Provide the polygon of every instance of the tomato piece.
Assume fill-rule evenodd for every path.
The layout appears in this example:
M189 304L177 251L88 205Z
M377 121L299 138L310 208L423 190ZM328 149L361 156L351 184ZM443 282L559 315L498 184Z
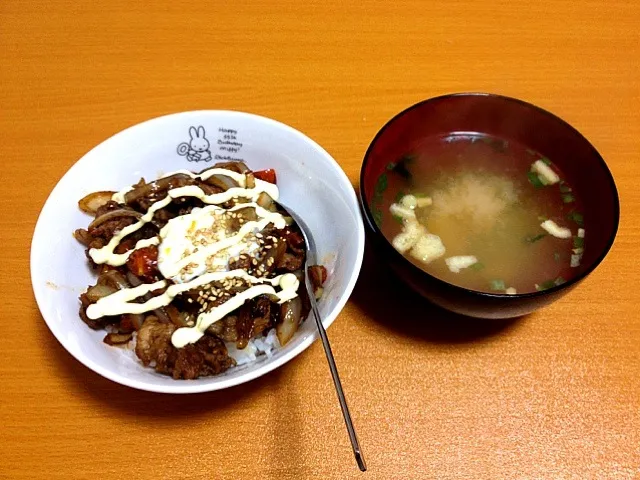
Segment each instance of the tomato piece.
M156 246L149 246L134 251L127 260L127 267L134 275L145 278L153 278L158 271L157 264L158 254L158 250Z
M328 275L326 268L322 265L318 265L315 267L319 270L320 274L320 279L322 284L324 284L326 282Z
M274 169L268 169L264 170L258 171L253 172L254 177L263 181L265 181L269 183L276 184L276 173Z
M327 276L327 271L325 267L321 265L314 265L310 266L307 272L311 281L311 282L315 289L321 287L326 282Z

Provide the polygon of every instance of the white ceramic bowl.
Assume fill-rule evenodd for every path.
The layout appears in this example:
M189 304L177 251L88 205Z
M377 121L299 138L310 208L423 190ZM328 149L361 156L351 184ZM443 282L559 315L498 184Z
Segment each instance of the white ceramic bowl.
M43 207L36 226L31 247L31 274L34 293L44 320L61 344L80 362L106 378L138 389L170 393L191 393L216 390L239 384L261 376L290 360L307 348L316 339L316 327L312 318L305 321L291 341L269 358L260 356L254 363L233 368L219 376L192 380L174 380L142 366L133 355L102 343L105 331L92 331L78 316L78 295L96 281L87 264L83 247L71 235L76 228L86 228L91 219L77 208L78 199L91 192L101 190L118 190L136 182L142 177L149 180L178 169L201 170L218 161L241 158L253 169L275 168L282 201L306 221L317 244L319 261L327 267L329 276L319 307L326 328L334 321L350 296L361 266L364 246L364 230L355 193L348 179L335 160L315 142L296 130L276 121L246 113L227 111L194 111L159 117L124 130L97 146L78 161L57 184ZM190 127L203 126L210 146L198 162L191 162L185 153L189 149Z

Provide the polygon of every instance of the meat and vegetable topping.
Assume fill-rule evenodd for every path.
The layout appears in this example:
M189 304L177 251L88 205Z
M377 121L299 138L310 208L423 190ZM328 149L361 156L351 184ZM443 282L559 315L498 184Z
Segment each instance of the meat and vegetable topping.
M97 282L80 296L80 317L90 328L106 330L105 343L116 346L135 344L135 352L142 364L177 379L187 379L220 374L237 363L226 347L232 344L239 350L245 349L255 338L264 338L274 327L281 346L289 341L310 310L304 286L305 243L297 225L277 203L276 173L272 170L253 172L241 162L216 164L198 174L181 171L147 183L144 179L122 192L95 192L81 199L78 207L95 217L87 228L74 231L75 238L86 247L86 256L98 275ZM328 273L323 266L312 266L307 273L319 298Z

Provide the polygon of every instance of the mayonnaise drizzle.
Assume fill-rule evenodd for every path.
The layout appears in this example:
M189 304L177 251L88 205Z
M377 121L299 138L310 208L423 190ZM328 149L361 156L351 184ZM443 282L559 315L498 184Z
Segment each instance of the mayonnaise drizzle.
M143 313L169 304L179 294L215 281L219 281L230 278L240 278L254 284L270 284L274 286L280 285L283 290L277 294L271 286L272 294L278 296L280 303L295 298L298 284L297 278L292 274L286 274L271 278L260 278L250 275L243 270L238 269L233 271L215 272L205 274L187 283L170 285L163 294L158 295L143 303L130 303L135 299L150 292L166 287L168 282L163 280L150 284L143 284L137 287L120 290L102 298L87 308L86 312L89 319L96 319L104 316L128 313Z
M124 228L114 235L107 245L99 249L91 248L89 254L96 264L108 264L112 266L121 266L126 262L128 255L121 257L114 257L114 250L125 236L133 233L152 220L155 212L167 206L174 199L182 197L195 197L207 204L218 204L226 202L235 197L250 198L254 203L262 192L268 193L274 200L278 199L277 186L256 179L255 188L250 189L235 187L221 193L208 195L198 186L185 186L169 190L167 195L164 199L152 204L148 211L135 223ZM278 215L283 223L285 218L277 214L272 215ZM112 198L118 196L122 192L117 192ZM270 187L275 187L275 191ZM238 174L234 172L228 172Z
M200 339L204 334L208 327L244 304L245 301L260 295L274 295L278 297L280 304L297 296L297 291L299 282L295 275L289 273L270 279L273 285L276 280L282 290L276 294L274 287L264 284L251 287L244 291L237 294L227 301L219 306L214 308L208 312L199 314L195 327L185 327L177 329L172 336L172 344L178 348L184 347L187 343L192 343Z
M250 233L264 229L269 223L273 223L276 228L284 228L286 224L284 217L278 213L271 212L263 208L253 202L234 206L228 211L235 211L250 207L254 208L257 216L262 218L262 220L256 221L251 221L242 226L236 234L219 241L206 246L201 247L198 251L187 256L183 259L168 266L161 267L161 271L164 276L168 278L176 277L180 274L182 270L190 264L202 265L208 257L239 242ZM225 210L216 206L212 206L202 209L200 213L205 214L212 210ZM165 238L171 226L169 222L160 232L161 238ZM173 280L179 281L178 277Z
M199 186L191 185L172 189L167 192L167 197L151 205L148 211L135 223L120 230L107 245L99 249L90 249L89 254L95 263L122 266L134 250L152 245L161 245L167 234L171 221L160 231L160 236L138 241L133 249L121 254L113 253L123 238L138 230L153 219L155 212L169 205L173 199L184 197L196 197L208 205L201 211L218 210L234 211L253 207L259 220L245 223L236 234L205 246L167 267L162 272L165 277L179 282L178 274L189 264L200 264L212 255L236 244L249 234L264 229L270 222L277 228L283 228L287 222L281 214L268 211L255 203L261 193L265 192L275 200L280 196L276 185L255 178L255 188L246 189L246 176L226 169L214 168L199 175L183 169L166 175L183 174L204 180L214 175L225 175L232 178L240 185L217 194L207 195ZM166 280L118 291L99 300L87 308L86 313L89 318L96 319L104 316L128 313L139 314L169 305L176 296L184 292L213 282L231 278L241 278L254 285L235 295L220 305L198 315L195 327L177 328L172 337L173 346L180 348L201 338L208 327L242 305L247 300L260 295L269 295L277 297L280 304L296 297L299 282L294 274L286 274L271 278L260 278L252 276L242 270L203 273L182 283L171 284ZM239 204L227 210L217 206L235 197L250 199L250 203ZM132 302L146 294L166 287L165 292L142 303ZM114 194L111 199L120 203L125 203L125 195L136 187L130 187Z
M278 298L278 303L283 303L296 297L299 282L295 275L288 273L272 278L258 278L250 275L243 270L238 269L232 271L207 273L187 283L170 285L163 293L154 297L143 303L132 303L133 300L150 292L166 287L167 281L161 280L152 284L143 284L134 288L124 289L102 298L87 308L86 313L90 319L96 319L104 316L128 313L138 314L153 310L170 304L177 295L186 291L215 281L219 281L229 278L240 278L257 285L237 294L219 306L213 308L209 311L199 314L195 327L184 327L175 331L172 337L172 343L178 348L196 341L203 336L207 328L234 310L240 307L247 300L260 295L272 295ZM277 293L273 286L279 286L281 290Z
M233 179L242 187L246 187L246 176L242 174L226 169L219 168L212 168L200 174L196 174L184 169L175 171L158 178L160 179L169 177L174 175L181 174L186 175L192 178L197 179L206 180L214 175L220 175L227 176ZM255 179L255 186L270 195L275 200L277 200L279 192L277 186L268 182L263 181L259 179ZM129 192L135 189L135 186L130 186L116 193L112 197L113 200L119 203L125 203L125 195Z
M124 265L129 257L134 251L145 247L152 246L160 244L160 239L157 237L151 237L153 238L143 239L138 241L133 249L129 250L124 253L120 254L113 253L109 256L109 260L108 264L114 266L119 266ZM97 264L102 262L98 262L92 255L92 257Z

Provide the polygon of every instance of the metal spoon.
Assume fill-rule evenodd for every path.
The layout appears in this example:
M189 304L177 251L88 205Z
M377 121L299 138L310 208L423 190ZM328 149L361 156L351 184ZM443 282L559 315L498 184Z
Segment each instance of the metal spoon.
M305 285L311 305L312 310L329 365L331 373L348 433L356 461L360 470L364 472L367 468L349 411L329 341L318 310L313 287L309 279L308 270L310 266L317 265L316 252L316 247L308 227L300 217L289 208L281 204L279 205L287 211L297 224L301 231L306 244L305 281Z

